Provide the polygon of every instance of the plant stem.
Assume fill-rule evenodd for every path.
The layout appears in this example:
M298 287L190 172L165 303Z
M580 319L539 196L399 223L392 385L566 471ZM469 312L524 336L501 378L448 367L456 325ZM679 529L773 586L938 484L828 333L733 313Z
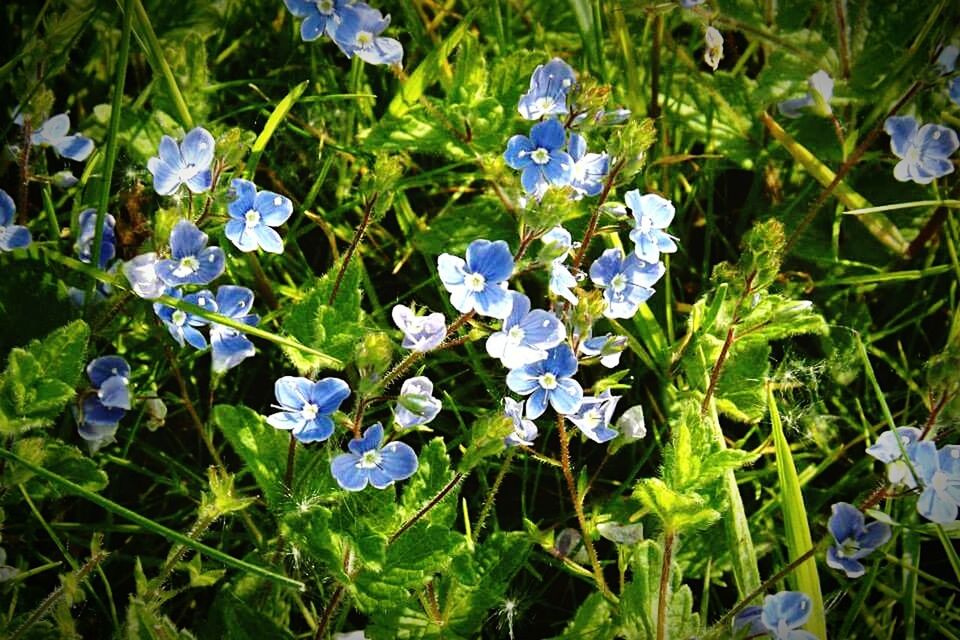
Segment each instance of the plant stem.
M331 307L334 303L343 279L346 270L355 251L360 243L370 221L373 208L378 198L379 193L374 193L367 202L365 206L362 220L360 225L357 229L351 242L343 258L327 303Z
M162 75L168 91L184 127L192 130L194 124L191 115L171 69L163 54L162 47L146 12L141 0L133 0L135 10L143 32L148 58L152 58L152 64L156 66Z
M314 640L321 640L324 636L333 614L336 610L344 593L344 586L338 585L332 596L330 601L325 608L314 636Z
M177 563L181 561L188 549L188 547L181 543L174 547L171 551L166 561L158 574L154 579L150 590L145 594L144 601L149 602L156 600L160 595L162 591L162 586L166 581L175 568ZM192 540L197 541L215 520L214 518L204 517L199 517L187 535Z
M413 516L401 525L389 538L387 544L391 544L423 517L438 504L465 478L466 474L458 471L451 479L436 495Z
M836 24L838 36L838 44L841 69L842 78L849 78L850 74L850 58L847 31L846 0L834 0L834 5L836 17Z
M516 447L509 448L503 461L493 484L483 504L480 514L473 528L474 534L473 540L476 541L483 526L492 509L496 495L506 475L510 468L512 460L515 454Z
M625 165L625 159L618 159L610 172L599 199L590 219L580 247L577 252L574 259L573 264L574 269L579 269L591 241L596 231L597 226L602 206L606 201L614 184L616 178Z
M580 527L583 541L589 557L598 589L607 599L615 599L607 584L598 557L587 528L587 522L577 490L576 483L571 467L569 451L569 435L565 426L565 419L563 415L557 414L557 423L561 449L561 464L563 472Z
M735 307L734 314L727 331L726 337L716 362L712 370L701 406L701 414L706 414L717 385L723 364L724 364L735 337L735 329L740 318L740 308L747 297L752 291L752 283L757 273L753 272L746 278L744 289L739 298Z
M29 165L32 128L29 116L24 113L23 118L22 138L19 162L20 166L20 181L17 208L17 220L20 225L24 224L27 220L27 215L29 192L30 169Z
M659 91L661 64L660 52L664 29L664 18L662 13L658 13L654 19L653 34L653 45L651 51L651 57L650 88L651 94L647 112L648 117L655 119L660 115L659 98Z
M664 546L662 556L662 561L659 585L657 628L656 636L657 640L665 640L667 627L668 596L673 552L676 536L674 532L668 529L664 531Z

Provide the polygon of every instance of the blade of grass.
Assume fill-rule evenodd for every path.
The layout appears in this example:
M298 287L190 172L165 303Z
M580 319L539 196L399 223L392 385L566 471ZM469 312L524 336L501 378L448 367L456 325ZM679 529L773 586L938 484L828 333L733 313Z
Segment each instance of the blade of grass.
M194 540L188 536L158 523L89 490L52 471L35 465L10 451L0 448L0 458L18 464L40 477L118 516L140 525L146 530L192 549L229 567L250 573L285 586L293 587L300 591L304 591L306 587L304 583L273 572L265 568L234 557L207 545Z
M194 123L190 113L171 68L164 56L161 45L141 0L133 0L137 18L144 37L142 43L148 58L155 71L161 74L183 125L188 129L194 128Z
M771 419L780 491L780 500L784 518L788 554L791 561L800 557L813 547L813 543L799 479L788 442L785 436L777 405L774 397L772 385L768 383L766 387L767 401ZM796 568L795 572L788 578L798 590L807 594L812 599L812 610L805 628L822 640L826 640L826 628L823 601L815 557L811 557Z
M259 160L268 143L278 127L285 118L294 104L298 100L311 82L307 80L295 86L276 106L253 145L244 172L245 177L249 180L253 180Z

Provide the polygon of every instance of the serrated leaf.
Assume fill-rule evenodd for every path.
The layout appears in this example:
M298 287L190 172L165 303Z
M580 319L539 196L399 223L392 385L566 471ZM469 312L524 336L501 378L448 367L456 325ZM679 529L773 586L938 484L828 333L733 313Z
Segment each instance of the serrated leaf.
M420 449L418 470L405 485L401 498L400 511L405 520L410 518L441 491L454 476L443 439L438 437L433 439ZM456 516L456 489L450 495L434 507L424 518L427 522L451 526Z
M90 334L90 330L87 324L81 320L77 320L54 331L39 341L32 341L26 348L36 359L46 378L56 379L71 387L75 387L79 384L81 375L85 365L87 346Z
M599 592L594 592L587 597L579 607L573 619L567 626L561 635L556 637L560 640L579 640L585 638L591 639L610 638L615 637L615 627L612 616L612 608Z
M247 469L251 471L267 503L275 508L283 497L283 476L286 464L289 435L266 424L261 416L249 408L241 406L218 405L213 408L213 420L218 426L233 449L243 460Z
M674 531L680 531L684 529L698 529L708 526L720 518L720 514L708 506L704 497L694 492L680 493L671 488L659 478L645 478L636 484L635 496L649 509L657 514L664 523L665 528Z
M90 491L100 491L108 485L108 476L93 460L85 456L79 448L53 439L41 437L27 437L13 443L13 452L32 463L56 473ZM67 494L55 485L35 478L32 472L12 463L5 466L3 477L3 485L10 486L24 484L29 494L35 499L50 497L60 497Z
M498 412L494 412L480 418L475 421L471 429L471 436L470 441L458 467L458 471L465 473L472 469L485 458L499 454L505 447L503 439L512 431L512 424L509 418Z
M428 228L413 237L413 245L420 251L430 256L438 255L445 252L457 255L463 255L468 244L479 237L493 241L498 240L513 241L516 236L516 223L504 210L502 204L497 199L486 197L479 197L467 204L451 209L430 221Z

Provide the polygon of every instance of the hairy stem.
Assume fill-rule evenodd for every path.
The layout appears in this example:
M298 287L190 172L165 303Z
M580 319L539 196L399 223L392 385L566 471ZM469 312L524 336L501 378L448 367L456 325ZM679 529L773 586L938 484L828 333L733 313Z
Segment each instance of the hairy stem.
M740 318L740 309L743 303L752 291L752 283L757 273L753 272L746 278L744 289L739 298L735 307L734 316L730 323L724 342L715 364L711 372L709 380L701 406L701 414L706 414L710 406L710 403L718 382L722 367L728 355L735 337L735 330Z
M474 541L476 541L483 526L492 509L496 496L503 481L510 468L515 452L515 447L509 448L500 468L493 484L485 500L478 518L473 528L474 534Z
M370 221L373 208L378 198L378 194L374 193L365 205L362 221L355 233L350 245L345 253L328 300L327 305L331 307L334 303L343 279L345 272L354 253L360 243Z
M574 269L579 269L587 251L589 245L595 234L602 207L608 198L616 179L618 175L625 165L626 161L619 158L611 170L599 199L590 219L581 244L575 256L573 263Z
M19 161L20 167L20 181L17 208L17 222L22 225L26 223L27 219L27 215L29 192L29 182L31 175L29 164L31 143L32 128L30 120L28 115L24 114L23 118L22 137Z
M664 544L659 585L657 627L656 640L665 640L666 636L667 624L668 597L671 569L673 550L676 537L675 533L669 529L664 532Z
M462 473L457 473L451 479L436 495L413 516L401 525L389 538L387 544L391 544L414 525L438 504L464 479L466 474Z

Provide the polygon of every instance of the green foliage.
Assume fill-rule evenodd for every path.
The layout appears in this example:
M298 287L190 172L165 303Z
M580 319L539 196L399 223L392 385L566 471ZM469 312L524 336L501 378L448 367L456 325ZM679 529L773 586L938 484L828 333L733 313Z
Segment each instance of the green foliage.
M640 640L654 640L656 636L659 593L662 565L662 548L656 541L644 540L631 549L629 560L633 578L625 587L621 595L620 609L621 615L620 632L625 637ZM693 596L689 587L682 584L682 574L676 565L672 570L668 593L669 599L665 629L665 638L693 638L701 631L699 615L693 612Z
M260 415L248 408L223 405L216 405L213 411L213 420L236 453L240 456L246 467L253 475L267 503L272 506L276 506L283 497L283 474L286 463L289 435L266 424Z
M357 345L364 334L360 284L363 268L358 259L350 262L345 270L333 306L329 301L341 264L336 264L323 276L305 290L302 298L291 307L282 325L285 333L295 338L301 343L347 363L353 360ZM284 351L298 369L305 373L317 370L323 363L318 357L286 346Z
M50 438L40 437L27 437L14 441L13 452L31 463L44 468L73 482L90 491L100 491L108 485L108 476L98 465L78 448ZM60 497L68 493L59 487L39 479L29 470L14 464L7 464L3 472L3 484L9 487L23 485L34 500Z
M471 429L471 437L470 442L458 466L459 471L463 473L467 472L475 467L484 459L498 454L503 451L505 447L503 439L512 432L513 428L511 420L500 412L487 414L475 421Z
M421 448L419 454L419 467L417 472L408 482L402 492L400 503L400 513L404 519L412 518L419 510L438 494L450 482L454 475L451 467L451 463L442 438L434 438ZM423 518L426 522L450 527L456 516L456 493L452 492Z
M13 435L37 428L48 426L74 396L84 364L89 336L89 327L82 321L76 321L54 331L42 340L34 340L24 348L14 348L9 354L6 370L0 376L0 434Z

